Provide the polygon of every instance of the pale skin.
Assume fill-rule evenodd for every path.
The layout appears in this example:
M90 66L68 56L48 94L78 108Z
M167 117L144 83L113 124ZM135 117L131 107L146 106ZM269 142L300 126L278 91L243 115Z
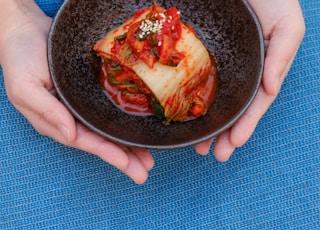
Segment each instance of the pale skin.
M266 45L266 55L262 83L255 99L252 104L241 118L227 131L217 137L214 147L214 155L220 161L227 161L237 147L240 147L245 144L253 133L259 121L278 95L280 88L288 72L305 33L305 26L303 17L298 0L248 0L255 11L259 19L261 24ZM202 154L206 154L210 147L212 140L199 144L195 148L198 153Z
M49 72L47 58L47 38L52 19L46 16L32 0L0 0L0 63L3 69L6 91L10 100L19 112L23 114L26 118L40 134L48 136L65 145L96 155L108 163L116 167L132 179L136 184L143 184L148 178L148 172L154 167L154 159L148 150L126 147L111 142L92 132L76 121L70 113L56 97L54 87ZM229 159L236 147L240 147L249 139L261 118L275 99L280 89L282 83L291 65L303 37L305 30L304 22L298 0L250 0L249 2L255 10L261 22L265 39L268 45L262 83L257 96L247 111L233 127L216 138L214 146L214 155L220 161L225 161ZM211 150L212 139L195 146L195 151L204 156Z

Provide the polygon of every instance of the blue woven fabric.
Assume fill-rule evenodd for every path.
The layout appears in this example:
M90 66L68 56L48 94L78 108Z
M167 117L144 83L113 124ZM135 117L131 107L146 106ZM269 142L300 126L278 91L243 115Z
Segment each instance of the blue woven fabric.
M191 147L172 151L152 151L156 164L146 184L140 186L136 185L118 171L94 156L64 146L38 134L21 114L17 112L8 99L5 92L2 72L0 72L1 133L0 146L0 229L320 229L320 2L316 0L302 0L302 5L307 27L306 35L288 76L277 99L260 122L254 134L246 145L238 149L227 163L218 163L211 154L205 157L197 155ZM37 4L49 15L53 17L63 0L37 0Z

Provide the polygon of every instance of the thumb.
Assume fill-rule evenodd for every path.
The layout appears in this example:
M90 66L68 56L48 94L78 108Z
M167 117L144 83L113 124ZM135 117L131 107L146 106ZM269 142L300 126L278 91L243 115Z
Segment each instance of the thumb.
M61 134L67 142L72 142L76 137L76 126L74 118L63 104L53 95L44 87L40 85L26 84L20 93L13 93L15 96L13 105L14 104L20 112L26 116L26 117L32 124L37 130L40 134L49 136L57 140L61 140ZM53 132L53 128L59 131L59 134Z
M289 23L284 22L275 27L275 28L271 35L268 46L266 55L264 71L263 77L262 81L264 89L268 94L273 96L277 95L283 80L287 74L296 54L304 34L305 33L300 31L305 27L301 26L297 26L295 30L292 30L292 26L296 26Z

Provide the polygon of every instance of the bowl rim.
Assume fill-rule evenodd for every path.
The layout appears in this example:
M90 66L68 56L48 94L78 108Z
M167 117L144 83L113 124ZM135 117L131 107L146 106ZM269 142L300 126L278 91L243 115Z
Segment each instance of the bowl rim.
M238 0L244 5L251 17L255 25L259 39L260 49L260 64L259 71L257 74L257 83L254 88L250 97L240 110L225 125L219 128L203 137L194 140L182 141L180 143L159 145L157 144L142 144L118 138L104 132L96 127L90 123L79 114L72 106L64 95L57 83L55 79L55 75L51 67L53 65L52 52L52 38L54 34L55 28L57 24L57 18L59 18L70 1L75 1L73 0L67 0L62 3L56 14L50 27L48 38L48 51L47 53L49 66L49 71L55 88L57 92L58 97L76 119L85 126L96 133L110 141L124 145L132 147L161 150L167 150L181 148L195 145L213 138L217 137L225 131L232 127L247 110L252 103L256 96L260 87L263 75L265 58L265 50L263 34L262 27L260 22L255 12L250 4L245 0Z

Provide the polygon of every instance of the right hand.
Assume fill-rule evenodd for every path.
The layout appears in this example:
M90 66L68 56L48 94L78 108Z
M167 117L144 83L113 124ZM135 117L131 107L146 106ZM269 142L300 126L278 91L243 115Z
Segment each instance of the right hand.
M148 171L153 168L154 162L153 158L147 150L127 147L115 144L92 132L76 121L70 113L65 107L55 96L55 90L49 72L47 56L47 42L49 29L51 25L52 19L48 17L40 10L36 4L30 1L28 7L11 14L11 18L6 18L6 24L1 24L0 41L0 63L3 69L6 91L9 98L18 111L20 111L40 134L48 136L65 145L94 154L122 171L139 184L144 183L148 176Z

